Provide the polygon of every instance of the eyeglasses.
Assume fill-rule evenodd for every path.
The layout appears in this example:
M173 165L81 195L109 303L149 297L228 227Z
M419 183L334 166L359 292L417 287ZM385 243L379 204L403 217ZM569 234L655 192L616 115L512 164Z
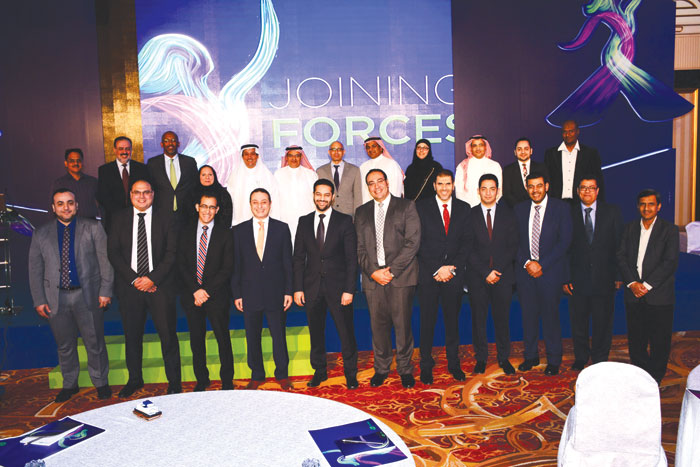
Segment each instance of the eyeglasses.
M344 150L344 148L330 148L329 151L332 152L343 152Z
M132 190L131 192L133 196L139 197L140 196L149 196L153 194L153 192L152 190L140 191L136 191Z
M218 206L214 205L211 205L199 204L199 209L202 210L215 210L219 207Z
M416 150L421 150L426 151L430 150L430 148L426 146L418 146L417 145Z
M369 182L367 184L368 187L371 187L375 185L376 184L381 184L385 182L386 182L386 180L382 178L380 178L375 181Z
M164 139L163 138L162 143L176 143L179 141L175 139Z
M593 192L598 190L598 187L596 186L581 186L577 189L582 192Z

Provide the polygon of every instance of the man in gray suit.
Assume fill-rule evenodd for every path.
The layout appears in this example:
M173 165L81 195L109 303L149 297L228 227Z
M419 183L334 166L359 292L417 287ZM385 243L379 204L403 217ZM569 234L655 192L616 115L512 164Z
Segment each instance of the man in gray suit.
M362 204L362 182L360 172L358 167L343 160L345 153L344 145L337 140L330 145L328 152L332 161L318 168L317 172L319 179L325 178L334 182L335 188L335 196L332 208L342 213L354 216L356 208Z
M397 369L404 387L409 388L415 385L411 360L414 344L411 323L413 295L418 281L419 270L417 256L420 244L421 230L420 220L414 202L390 195L387 175L380 169L371 169L364 179L373 199L359 207L356 212L355 223L358 241L358 260L363 276L363 286L367 299L371 322L375 373L369 382L372 387L380 386L387 378L393 357L391 335L392 324L395 332L397 351Z
M103 310L111 302L114 274L107 257L106 235L99 221L76 216L79 207L73 192L63 187L54 191L52 207L57 219L42 226L34 232L29 253L29 273L30 287L35 309L39 315L48 320L57 344L58 356L63 378L63 388L55 398L55 402L65 402L78 392L79 363L77 345L78 332L83 339L87 353L90 378L96 387L99 399L109 399L112 393L108 383L108 357L104 339Z

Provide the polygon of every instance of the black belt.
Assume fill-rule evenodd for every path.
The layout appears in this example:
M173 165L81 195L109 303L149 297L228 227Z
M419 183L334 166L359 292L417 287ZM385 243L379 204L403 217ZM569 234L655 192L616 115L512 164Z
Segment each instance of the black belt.
M62 291L72 291L81 289L81 286L71 286L67 287L57 287Z

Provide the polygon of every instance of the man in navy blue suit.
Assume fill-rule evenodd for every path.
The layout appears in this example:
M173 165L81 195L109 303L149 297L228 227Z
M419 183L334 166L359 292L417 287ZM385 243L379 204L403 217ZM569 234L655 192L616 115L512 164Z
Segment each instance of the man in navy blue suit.
M252 373L247 389L257 389L265 380L261 342L261 335L264 315L268 323L273 344L273 357L275 364L275 377L283 390L293 389L288 376L289 357L286 342L286 312L292 304L292 248L290 231L287 224L269 217L271 202L270 193L262 188L257 188L250 193L250 204L253 218L236 225L233 230L234 240L234 271L232 279L232 292L236 308L243 313L246 332L248 364Z
M535 172L527 176L527 188L531 201L517 204L515 210L518 223L519 243L515 264L517 288L522 310L524 350L524 362L517 368L521 371L527 371L539 364L538 343L540 317L541 318L547 358L546 376L558 374L562 356L561 330L559 316L559 306L563 284L568 282L567 254L572 238L572 224L570 207L566 202L548 196L549 184L545 175Z

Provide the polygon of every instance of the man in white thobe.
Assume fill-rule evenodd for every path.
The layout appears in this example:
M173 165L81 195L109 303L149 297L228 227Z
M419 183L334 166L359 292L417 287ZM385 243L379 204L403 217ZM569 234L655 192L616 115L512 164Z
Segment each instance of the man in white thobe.
M279 169L275 172L274 176L278 184L281 195L278 203L281 207L279 219L288 224L292 239L295 237L299 217L307 214L315 209L313 198L310 194L314 192L313 185L317 179L317 175L300 146L290 146L285 149L285 155Z
M281 199L277 181L270 170L261 162L259 163L258 145L252 144L246 144L241 147L243 164L232 172L227 183L227 189L232 197L233 207L233 226L252 218L250 207L250 193L257 188L265 188L270 194L271 200L273 201L270 216L279 219L279 203Z
M502 170L499 163L491 159L492 155L492 151L489 142L481 135L475 135L466 142L465 149L467 156L457 167L455 173L455 196L459 199L466 202L473 207L477 205L481 202L479 194L479 181L482 175L487 174L492 174L496 176L498 180L498 186L502 186ZM498 200L501 196L500 191L499 190Z
M382 140L378 137L369 137L364 142L366 153L371 158L360 165L361 179L364 181L368 173L374 169L380 169L388 176L389 188L391 195L398 197L403 197L403 184L404 174L399 164L394 160L386 149ZM373 199L365 183L363 183L362 200L363 204Z

